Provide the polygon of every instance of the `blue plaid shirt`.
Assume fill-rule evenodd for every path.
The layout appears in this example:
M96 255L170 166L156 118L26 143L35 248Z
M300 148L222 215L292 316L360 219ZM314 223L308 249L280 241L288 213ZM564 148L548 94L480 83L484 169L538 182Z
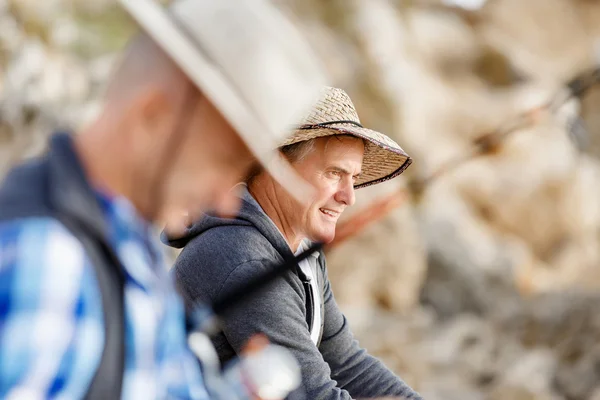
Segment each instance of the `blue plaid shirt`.
M45 218L29 218L0 224L0 399L82 398L86 394L102 355L104 340L104 322L100 290L94 275L94 270L79 241L56 220ZM99 194L111 233L112 243L125 269L125 365L122 399L208 399L198 363L186 345L183 305L175 291L166 269L160 244L147 223L139 217L130 203L122 198L109 198Z

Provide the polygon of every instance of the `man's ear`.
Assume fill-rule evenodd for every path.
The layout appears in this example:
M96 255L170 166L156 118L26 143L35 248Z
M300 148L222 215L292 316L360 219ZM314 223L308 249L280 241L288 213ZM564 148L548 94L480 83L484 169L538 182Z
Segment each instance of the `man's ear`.
M147 154L149 148L156 149L162 147L160 144L169 139L165 136L165 132L170 132L174 121L172 108L165 93L158 88L149 88L137 94L129 103L130 105L127 110L123 110L123 123L122 128L129 140L131 156L135 157L142 154Z
M153 135L157 132L163 132L168 129L173 122L174 117L172 111L172 106L169 101L165 92L157 88L149 88L139 94L137 100L135 101L131 111L137 125L149 134Z

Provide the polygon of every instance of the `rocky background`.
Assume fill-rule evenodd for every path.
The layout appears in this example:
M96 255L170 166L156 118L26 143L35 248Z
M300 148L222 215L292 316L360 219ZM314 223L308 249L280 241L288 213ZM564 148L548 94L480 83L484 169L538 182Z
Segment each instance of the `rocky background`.
M600 90L595 89L582 100L571 100L554 113L539 113L534 126L514 133L493 154L476 159L439 178L422 193L413 192L408 201L382 221L329 251L330 273L337 297L363 345L382 358L428 399L540 399L557 400L600 399L600 314L596 309L600 294ZM469 150L471 142L564 91L564 83L600 62L600 2L586 0L276 0L279 5L298 21L325 61L337 85L350 92L365 125L390 134L414 157L414 164L401 179L359 191L355 214L379 197L435 170L443 163ZM136 28L112 0L0 0L0 177L12 163L43 151L47 134L61 127L78 129L97 113L103 88L119 50Z

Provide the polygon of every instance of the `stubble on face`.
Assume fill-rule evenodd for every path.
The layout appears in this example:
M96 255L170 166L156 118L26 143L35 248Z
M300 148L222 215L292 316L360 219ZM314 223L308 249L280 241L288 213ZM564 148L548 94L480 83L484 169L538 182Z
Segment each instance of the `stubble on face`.
M337 222L346 208L354 203L354 182L361 171L364 146L362 139L350 137L327 137L316 140L313 151L296 165L298 171L307 181L317 188L318 196L311 204L303 207L299 203L296 209L289 211L300 217L294 223L298 234L312 241L331 242L335 236L335 230Z

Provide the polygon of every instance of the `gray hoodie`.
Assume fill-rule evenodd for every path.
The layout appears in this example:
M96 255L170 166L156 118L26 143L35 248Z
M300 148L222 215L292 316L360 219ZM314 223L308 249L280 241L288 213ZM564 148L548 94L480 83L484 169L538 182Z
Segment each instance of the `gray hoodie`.
M318 346L311 340L309 323L312 319L311 301L306 279L299 268L286 274L226 314L223 323L223 331L213 340L222 362L226 362L236 354L253 334L262 332L274 343L286 347L295 355L301 366L304 388L309 400L330 400L387 396L403 396L408 399L420 399L419 395L375 358L362 349L354 338L345 317L336 304L327 275L325 257L321 253L318 258L320 274L322 329L321 340ZM206 216L190 228L183 237L164 239L171 246L183 249L175 264L174 272L178 286L188 305L198 302L211 302L230 292L251 278L263 273L273 265L294 256L282 235L247 190L243 192L241 209L235 220Z

